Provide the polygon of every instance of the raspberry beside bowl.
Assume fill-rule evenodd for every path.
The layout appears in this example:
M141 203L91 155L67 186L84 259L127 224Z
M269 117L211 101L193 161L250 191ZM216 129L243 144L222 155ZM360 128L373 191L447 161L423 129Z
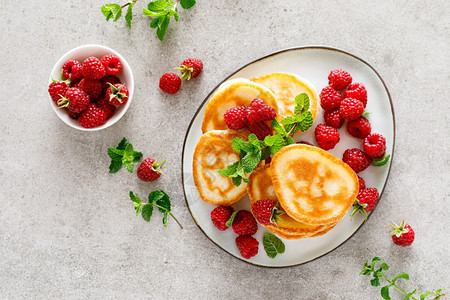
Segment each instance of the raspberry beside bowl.
M117 76L126 86L128 88L129 94L127 103L121 106L117 107L114 113L106 122L106 123L100 126L92 128L84 128L79 124L78 120L70 118L67 109L58 109L57 107L50 97L49 98L50 103L54 111L63 122L72 127L84 131L95 131L107 128L115 123L124 115L131 103L134 91L134 77L131 68L125 58L116 51L108 47L94 44L90 44L77 47L69 51L60 58L54 66L51 72L48 84L52 83L52 78L59 80L62 67L65 62L70 59L78 60L81 64L87 57L94 56L100 58L107 54L114 54L121 60L123 67L122 72Z

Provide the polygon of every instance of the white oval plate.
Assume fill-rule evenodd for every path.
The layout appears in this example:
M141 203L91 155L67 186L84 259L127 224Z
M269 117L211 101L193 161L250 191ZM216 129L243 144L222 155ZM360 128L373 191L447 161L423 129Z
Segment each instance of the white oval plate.
M364 217L359 213L353 217L349 216L351 209L336 227L323 236L296 240L288 240L282 239L286 247L285 253L277 255L274 259L268 257L265 252L262 243L263 234L270 231L259 225L258 232L253 236L260 242L259 251L257 255L248 260L241 256L235 244L236 235L231 228L222 233L211 223L210 212L216 207L205 202L201 199L192 177L192 169L193 153L197 143L202 135L201 126L205 108L212 95L220 84L226 80L239 77L250 78L273 72L289 72L297 74L311 82L319 93L328 83L328 75L331 70L341 68L349 72L353 78L353 82L363 82L368 92L368 101L367 108L371 113L368 117L372 126L372 132L380 133L387 139L387 154L391 154L391 158L388 164L382 167L371 167L358 174L365 180L367 187L376 187L381 194L384 189L389 173L394 147L395 134L394 129L394 113L389 92L380 75L365 61L347 52L334 48L322 46L307 46L280 51L259 59L241 68L226 78L209 94L196 113L187 131L184 143L182 164L183 176L183 184L187 205L195 221L208 238L227 252L242 260L256 265L270 267L282 267L298 265L312 260L326 254L341 245L355 233L364 222ZM362 140L350 136L347 132L345 123L339 131L341 140L334 149L328 151L338 158L342 158L342 154L346 149L355 147L362 149ZM318 124L323 122L323 113L321 112L318 119L311 129L303 134L299 134L295 136L296 141L303 140L315 144L313 129ZM249 209L249 201L247 195L234 205L234 209Z

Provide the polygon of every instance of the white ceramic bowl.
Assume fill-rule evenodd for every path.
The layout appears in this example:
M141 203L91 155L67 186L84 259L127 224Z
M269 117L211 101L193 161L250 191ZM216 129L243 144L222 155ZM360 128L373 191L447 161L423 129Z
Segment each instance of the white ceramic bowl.
M60 58L54 66L50 75L49 84L52 82L52 77L56 80L60 80L60 74L63 64L70 59L78 60L81 64L87 57L94 56L100 59L107 54L113 54L119 57L123 65L123 70L118 76L122 83L124 83L128 89L129 95L127 103L124 105L117 107L113 115L108 119L106 123L98 127L92 128L85 128L80 125L78 121L69 117L67 109L58 109L56 105L49 96L50 103L54 111L63 122L74 128L85 131L97 131L109 127L115 123L124 115L131 103L134 91L134 77L131 68L123 56L111 48L105 46L92 44L77 47L69 51Z

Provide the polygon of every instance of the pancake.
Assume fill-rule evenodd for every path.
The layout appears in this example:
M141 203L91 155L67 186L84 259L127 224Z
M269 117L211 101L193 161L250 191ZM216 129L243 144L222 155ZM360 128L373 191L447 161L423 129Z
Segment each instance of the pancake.
M296 144L284 147L273 156L270 166L273 186L280 203L290 217L300 222L311 225L328 225L338 222L346 213L352 205L358 193L359 185L356 173L345 163L331 154L319 148L302 144Z
M262 225L272 232L277 234L282 237L288 239L298 239L312 236L328 229L331 226L325 225L313 226L298 222L285 213L281 215L282 220L278 220L278 227L275 225ZM249 177L250 180L247 186L251 207L256 201L264 199L278 200L272 184L270 164L253 171Z
M228 129L223 116L227 110L239 106L250 106L253 99L258 98L262 99L278 113L277 101L275 95L267 88L262 85L243 78L238 78L236 79L228 80L221 85L214 94L206 107L203 119L202 128L203 133L213 130L224 130Z
M223 205L228 206L240 200L247 192L246 183L242 182L239 188L233 185L231 178L220 175L217 170L225 168L230 164L239 160L239 154L232 149L231 140L236 137L246 140L246 137L233 132L224 130L225 131L210 131L202 135L195 149L193 159L193 173L194 181L202 199L206 202L216 205Z
M305 93L309 96L310 102L310 106L309 111L312 113L314 122L316 120L319 114L319 97L313 85L305 79L297 75L289 73L271 73L251 79L254 82L262 84L274 93L277 99L277 103L279 111L277 118L279 120L294 114L294 109L296 105L295 101L295 97L301 93Z

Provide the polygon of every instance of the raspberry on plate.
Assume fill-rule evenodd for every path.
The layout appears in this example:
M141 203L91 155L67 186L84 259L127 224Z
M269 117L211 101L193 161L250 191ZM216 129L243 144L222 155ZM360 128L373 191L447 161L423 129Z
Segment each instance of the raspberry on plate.
M258 253L259 242L256 239L249 235L242 235L237 237L235 241L238 249L239 249L240 253L244 258L249 259L254 256Z
M359 149L355 148L351 148L353 149L347 149L343 154L343 158L342 160L346 163L357 173L358 173L366 169L370 166L372 162L372 158Z
M315 136L317 143L319 147L325 150L329 150L334 148L336 144L340 141L340 136L338 131L334 128L330 126L323 124L319 124L315 129Z
M248 111L248 113L247 118L249 122L254 122L269 121L276 117L276 113L274 109L265 103L262 99L256 98L251 102L250 108L249 106Z
M285 213L285 212L279 209L279 204L277 201L269 199L263 199L257 201L253 204L251 209L254 216L259 223L263 225L268 225L277 224L278 220L281 219L281 215Z
M364 189L359 191L359 192L355 201L353 205L354 209L351 214L351 216L355 215L358 211L364 214L367 219L367 213L373 210L375 207L379 199L379 194L376 188L366 188Z
M365 108L367 104L367 91L365 87L362 83L353 83L349 85L347 89L344 93L344 97L347 98L353 98L358 100L362 102Z
M354 137L362 139L369 135L371 131L371 127L370 123L366 118L362 116L348 122L347 125L347 129L348 133Z
M137 170L137 177L146 182L154 181L160 177L162 173L161 168L163 164L164 166L165 160L163 162L159 163L158 161L151 158L146 158L146 159L142 161Z
M68 110L74 113L80 113L84 111L89 105L89 97L85 92L78 88L68 88L63 98L60 99L57 103L57 104L59 108L66 107L69 109Z
M182 77L181 80L184 81L185 79L190 80L191 78L195 78L202 72L203 68L203 64L201 60L193 58L190 58L183 61L179 68L174 68L178 70L182 73Z
M98 58L91 56L84 60L82 67L82 73L85 77L93 79L100 79L105 76L106 72L104 67Z
M121 72L123 68L122 64L120 60L116 55L112 54L107 54L109 55L106 55L101 58L101 62L105 69L106 75L117 75Z
M55 104L62 98L63 98L66 92L69 88L69 86L67 82L65 81L54 81L49 85L48 90L48 91L52 99Z
M366 185L364 179L362 177L358 176L359 186L359 191L361 191L366 188Z
M159 83L159 86L162 91L169 94L174 94L178 92L180 88L182 81L179 76L174 73L166 73L161 76Z
M82 112L78 119L78 121L82 127L87 128L92 128L100 126L106 123L106 118L107 120L106 114L103 110L99 109L94 103L90 103L92 104L89 104L88 108Z
M62 75L64 79L68 79L70 78L72 82L76 82L82 79L83 78L82 67L81 63L76 60L67 60L69 61L65 62L62 68Z
M328 87L323 88L319 96L320 98L320 104L323 109L327 111L335 108L339 108L342 100L343 100L342 95L332 87L330 86L326 86Z
M397 245L404 246L402 247L410 246L413 242L415 238L415 233L411 226L408 223L407 225L403 219L401 225L397 225L396 223L388 225L395 229L391 232L391 234L393 242Z
M324 116L325 124L332 127L337 128L341 128L345 120L341 118L339 110L339 108L335 108L335 109L327 111L324 112Z
M129 92L127 88L124 84L109 84L109 86L107 90L106 91L106 98L110 103L111 105L118 106L126 104L128 100L129 94Z
M257 223L251 212L247 210L242 210L238 211L232 224L232 227L235 233L239 235L252 235L256 233L258 228Z
M103 89L100 80L87 78L84 78L79 82L78 87L79 88L85 92L90 98L90 99L92 103L95 99L99 98L102 93Z
M337 91L343 90L344 89L352 82L352 78L350 74L346 71L341 69L336 69L338 70L332 70L328 76L329 84L332 87Z
M229 228L226 225L226 223L230 218L234 211L233 207L227 206L219 206L212 210L211 213L211 220L212 222L219 230L224 231Z
M110 104L110 103L106 98L102 98L96 102L98 108L102 110L106 113L106 117L109 118L114 112L116 107Z
M363 143L363 149L366 154L374 158L378 158L382 157L385 153L386 149L386 140L381 134L373 133L364 138Z
M235 107L228 110L225 112L224 117L225 122L230 129L234 130L238 130L244 128L247 124L247 107L243 106L238 106L240 107Z
M352 98L345 98L341 103L340 110L340 114L343 119L349 120L353 120L361 116L364 111L364 107L362 102L356 99Z
M264 140L265 137L271 135L272 135L273 132L271 127L266 124L267 123L263 121L261 122L254 122L249 124L249 128L251 132L255 134L258 138L260 140Z

